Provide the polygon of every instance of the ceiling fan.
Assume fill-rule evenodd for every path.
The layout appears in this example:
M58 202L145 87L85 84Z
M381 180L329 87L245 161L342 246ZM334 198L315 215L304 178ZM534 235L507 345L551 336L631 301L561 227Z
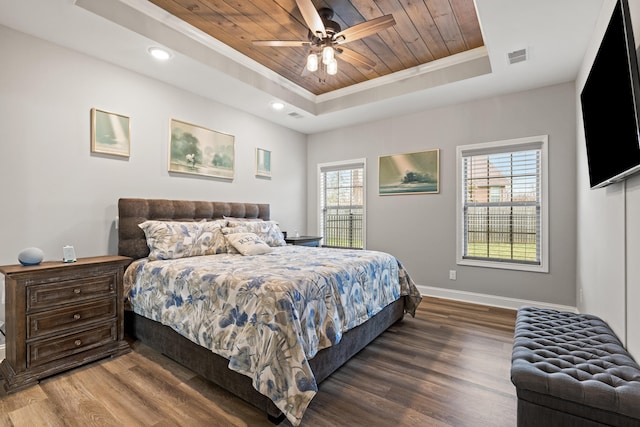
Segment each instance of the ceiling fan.
M317 11L311 0L296 0L296 3L309 30L308 40L257 40L252 42L256 45L274 47L297 47L301 46L311 48L308 56L305 69L312 72L318 70L320 59L325 66L327 74L333 75L337 73L337 64L336 57L343 59L356 66L375 67L376 63L370 59L350 49L344 48L343 44L370 36L396 24L394 17L390 14L358 24L343 30L337 22L331 20L334 13L331 8L321 8Z

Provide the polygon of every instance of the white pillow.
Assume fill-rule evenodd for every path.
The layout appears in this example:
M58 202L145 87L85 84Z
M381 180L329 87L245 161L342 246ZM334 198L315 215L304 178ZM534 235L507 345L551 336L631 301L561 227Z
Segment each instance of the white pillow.
M220 230L225 238L226 247L225 248L227 253L231 254L235 254L239 253L237 249L232 245L230 240L226 237L231 234L246 233L251 232L247 228L243 227L224 227Z
M243 255L258 255L267 253L272 251L272 248L268 245L255 234L253 233L235 233L231 234L227 234L225 237L234 248Z

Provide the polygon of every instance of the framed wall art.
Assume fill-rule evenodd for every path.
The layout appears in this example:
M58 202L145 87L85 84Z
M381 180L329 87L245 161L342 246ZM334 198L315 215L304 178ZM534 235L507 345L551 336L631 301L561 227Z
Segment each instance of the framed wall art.
M261 177L271 177L271 151L259 148L256 148L256 176Z
M130 153L130 118L122 115L93 108L91 110L91 153L97 153L125 157L129 157Z
M379 195L416 194L430 194L439 193L439 149L431 149L431 150L409 153L384 156L379 156Z
M182 121L171 119L170 129L169 172L185 173L219 178L234 179L235 150L234 145L234 136L209 129Z

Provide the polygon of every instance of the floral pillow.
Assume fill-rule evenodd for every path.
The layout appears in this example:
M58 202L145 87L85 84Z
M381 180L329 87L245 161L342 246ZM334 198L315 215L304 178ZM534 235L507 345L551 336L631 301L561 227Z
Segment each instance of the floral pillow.
M191 256L222 254L227 252L226 241L222 233L222 229L226 224L226 220L217 220L215 221L207 221L198 223L201 231L194 243Z
M138 225L144 232L150 252L148 259L153 260L164 260L195 256L217 254L226 252L226 243L221 231L222 227L226 222L213 221L209 222L190 222L158 221L148 220Z
M243 228L250 232L254 233L270 246L273 247L282 246L286 246L283 233L281 231L277 222L275 221L267 221L249 222L235 223L229 220L228 226L231 228Z
M248 218L230 217L224 216L223 218L229 222L230 223L243 223L243 224L247 222L260 222L264 220L260 218Z
M149 260L163 260L180 258L192 256L192 250L195 242L200 234L200 228L197 222L183 222L157 221L149 220L138 225L144 231L147 243L150 250Z
M254 233L233 233L225 235L230 244L240 253L245 256L255 255L259 255L271 252L273 249L262 240Z

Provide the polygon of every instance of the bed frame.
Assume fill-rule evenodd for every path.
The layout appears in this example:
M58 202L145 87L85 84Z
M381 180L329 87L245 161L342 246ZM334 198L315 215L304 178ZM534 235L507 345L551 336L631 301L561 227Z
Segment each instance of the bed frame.
M169 327L136 314L131 311L125 311L125 332L129 335L190 369L196 373L229 391L267 413L270 420L278 425L285 417L271 400L254 389L250 378L228 368L228 360L196 344L179 334ZM225 217L270 219L270 208L268 204L237 203L153 199L121 198L118 203L119 219L118 236L118 254L136 259L146 257L149 253L144 233L137 225L147 220L195 221L219 219ZM404 317L404 298L400 298L363 324L345 333L340 343L320 351L309 362L318 385L332 373L393 324Z

